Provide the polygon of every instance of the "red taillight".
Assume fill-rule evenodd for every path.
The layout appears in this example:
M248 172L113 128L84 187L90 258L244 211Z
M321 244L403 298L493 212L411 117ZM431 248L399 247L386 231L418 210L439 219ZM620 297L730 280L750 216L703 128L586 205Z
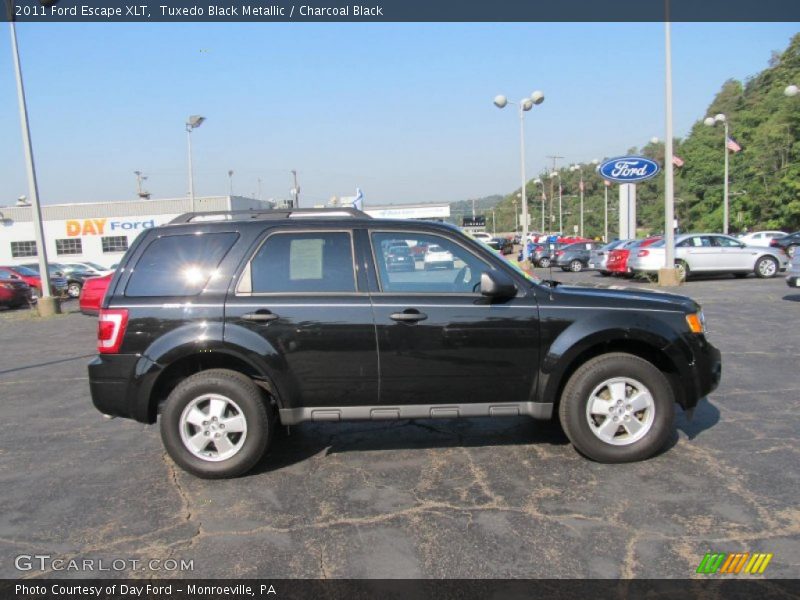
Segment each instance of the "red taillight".
M563 250L559 250L555 252L555 256L560 256L564 254L564 252Z
M645 249L641 250L637 253L638 258L639 257L645 257L649 255L649 251Z
M114 354L118 353L126 330L128 319L128 309L101 309L99 313L97 343L98 353Z

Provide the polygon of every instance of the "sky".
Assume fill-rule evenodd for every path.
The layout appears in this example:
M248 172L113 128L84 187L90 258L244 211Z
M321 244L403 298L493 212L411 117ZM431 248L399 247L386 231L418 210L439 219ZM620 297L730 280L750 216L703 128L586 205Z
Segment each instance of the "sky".
M548 165L547 155L562 155L561 165L622 154L655 136L664 139L664 27L662 23L372 24L153 24L65 24L21 23L17 25L41 203L45 204L136 199L136 169L148 176L145 186L155 198L180 197L188 192L186 118L196 113L208 120L192 133L197 196L227 194L231 169L234 195L289 198L292 168L298 171L301 207L324 203L334 195L354 195L356 187L362 188L367 206L391 203L448 202L510 192L520 185L519 121L515 106L499 110L491 102L498 93L517 101L540 89L546 100L525 115L526 167L529 179ZM675 136L685 136L727 78L746 79L766 67L773 50L783 51L800 24L677 23L672 25ZM2 30L0 48L0 206L12 204L28 191L8 31Z

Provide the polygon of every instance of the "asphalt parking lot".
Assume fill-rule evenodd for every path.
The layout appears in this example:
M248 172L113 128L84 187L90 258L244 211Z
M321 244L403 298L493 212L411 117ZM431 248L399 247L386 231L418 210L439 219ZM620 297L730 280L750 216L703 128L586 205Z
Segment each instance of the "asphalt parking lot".
M30 318L26 311L0 312L0 394L2 421L0 440L0 577L159 576L359 578L364 577L464 577L469 578L616 577L681 578L692 576L705 552L774 552L765 577L800 576L800 509L797 504L800 418L800 329L800 291L789 290L782 277L766 280L722 278L691 281L679 290L704 304L712 341L723 353L722 386L698 407L691 423L678 411L676 435L664 453L642 464L600 465L578 456L557 427L524 418L301 425L279 434L269 454L253 474L232 481L203 481L176 469L163 451L157 428L119 419L105 421L90 403L86 366L95 348L95 319L72 312L47 321ZM17 571L14 557L44 553L61 559L193 560L193 571L158 571L145 566L109 572ZM595 285L648 285L638 282L605 279L593 273L558 273L557 279Z

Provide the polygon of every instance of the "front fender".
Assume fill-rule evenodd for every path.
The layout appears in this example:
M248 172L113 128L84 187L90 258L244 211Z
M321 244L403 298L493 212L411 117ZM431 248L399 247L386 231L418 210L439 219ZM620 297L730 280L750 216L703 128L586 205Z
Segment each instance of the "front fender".
M644 344L654 351L661 353L675 366L691 360L690 352L674 327L662 317L656 317L646 313L616 311L602 312L574 321L560 332L550 345L543 359L540 373L539 402L556 402L565 377L572 372L576 359L585 354L591 355L592 350L605 345L612 344L624 347L625 342Z

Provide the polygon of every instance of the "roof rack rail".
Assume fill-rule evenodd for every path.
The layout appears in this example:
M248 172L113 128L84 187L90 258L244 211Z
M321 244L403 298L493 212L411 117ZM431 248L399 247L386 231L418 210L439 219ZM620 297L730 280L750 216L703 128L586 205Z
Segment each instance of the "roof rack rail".
M363 218L367 219L372 218L367 213L351 207L332 207L326 208L280 209L258 210L254 209L246 210L196 212L184 213L171 220L169 224L180 224L200 222L225 221L263 220L293 218Z

